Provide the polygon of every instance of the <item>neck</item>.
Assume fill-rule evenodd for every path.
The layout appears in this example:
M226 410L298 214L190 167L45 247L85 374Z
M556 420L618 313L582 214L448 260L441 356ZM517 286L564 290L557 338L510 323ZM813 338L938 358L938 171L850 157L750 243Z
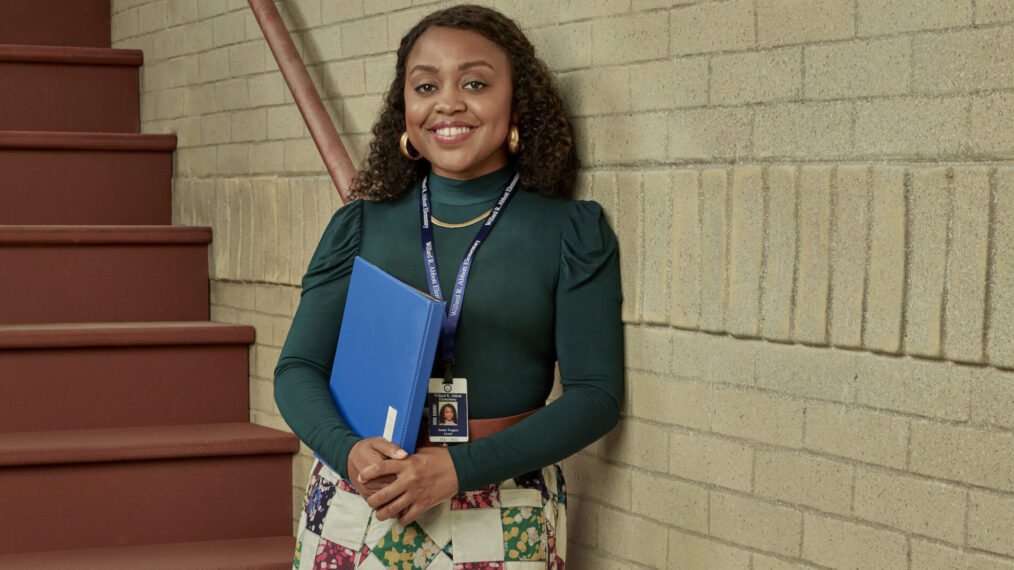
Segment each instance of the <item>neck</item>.
M505 167L488 174L467 180L459 180L443 177L431 172L429 176L429 185L433 202L453 206L464 206L484 204L496 199L503 191L513 173L511 167Z

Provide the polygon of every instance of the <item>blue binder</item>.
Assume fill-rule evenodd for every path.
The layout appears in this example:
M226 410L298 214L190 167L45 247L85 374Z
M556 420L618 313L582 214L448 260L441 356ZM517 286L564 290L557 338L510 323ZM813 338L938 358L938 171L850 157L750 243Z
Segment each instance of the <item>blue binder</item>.
M400 281L360 257L355 257L330 382L330 390L345 421L361 437L383 436L410 453L414 452L421 424L427 389L445 312L445 303Z

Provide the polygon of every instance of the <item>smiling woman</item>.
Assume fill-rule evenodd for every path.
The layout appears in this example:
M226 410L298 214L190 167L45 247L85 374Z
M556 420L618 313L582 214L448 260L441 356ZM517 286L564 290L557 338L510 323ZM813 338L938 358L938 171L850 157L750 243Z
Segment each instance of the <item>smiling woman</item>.
M577 165L571 128L552 78L517 25L494 9L460 5L428 15L402 38L395 77L372 135L371 152L352 192L362 198L338 210L325 232L303 280L303 295L276 370L276 401L294 432L324 460L313 464L299 530L295 567L360 568L504 568L507 561L525 562L525 568L563 568L566 549L566 492L559 462L612 429L619 415L623 368L619 268L615 237L595 202L570 201ZM421 430L414 455L381 438L361 438L346 426L327 387L353 259L359 255L412 286L432 292L453 291L443 334L434 376L455 379L433 398L434 427ZM439 446L451 424L468 424L468 442ZM563 394L546 406L558 364Z

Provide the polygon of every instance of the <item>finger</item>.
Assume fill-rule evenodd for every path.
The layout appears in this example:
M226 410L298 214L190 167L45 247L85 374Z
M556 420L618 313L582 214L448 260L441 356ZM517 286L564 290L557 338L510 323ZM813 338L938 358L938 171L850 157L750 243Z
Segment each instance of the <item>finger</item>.
M365 483L373 479L387 475L396 475L401 469L401 465L396 461L381 461L365 467L359 471L359 478L361 483Z
M408 510L402 513L398 520L401 525L406 526L415 520L425 509L420 503L416 502L411 505Z
M381 507L402 495L405 492L404 485L395 482L373 493L366 501L371 508L376 509Z
M413 506L411 498L406 494L402 494L398 498L383 505L379 508L375 508L375 515L378 520L385 520L397 517L404 511Z
M403 459L407 457L408 453L397 445L381 438L376 440L374 447L378 452L389 458L398 459Z

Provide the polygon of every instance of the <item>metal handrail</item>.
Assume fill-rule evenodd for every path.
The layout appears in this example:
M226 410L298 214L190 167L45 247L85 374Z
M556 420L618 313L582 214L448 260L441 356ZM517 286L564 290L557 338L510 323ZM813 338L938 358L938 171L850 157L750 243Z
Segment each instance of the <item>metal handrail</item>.
M333 124L289 34L272 0L247 0L284 78L340 196L346 204L349 200L349 192L357 172Z

